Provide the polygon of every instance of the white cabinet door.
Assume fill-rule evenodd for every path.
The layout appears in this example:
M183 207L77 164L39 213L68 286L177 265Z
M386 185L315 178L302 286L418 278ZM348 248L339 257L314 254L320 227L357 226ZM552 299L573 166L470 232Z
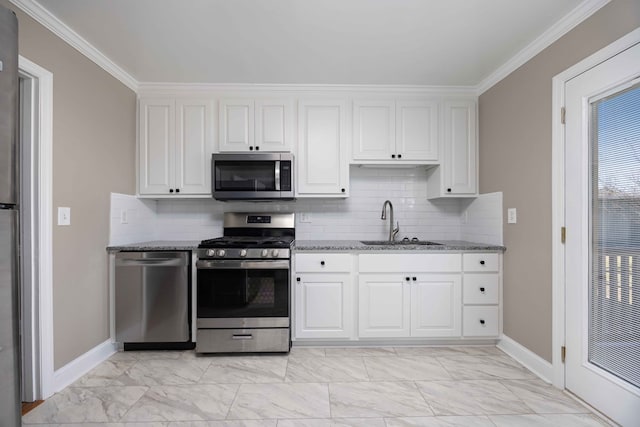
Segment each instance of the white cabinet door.
M208 100L200 100L178 99L176 103L176 119L177 133L175 155L175 189L180 194L211 194L211 155L213 151L213 131L212 127L213 117L213 102Z
M291 150L291 119L292 109L290 100L276 99L260 99L255 101L255 150L264 151L274 151L287 152Z
M346 102L342 100L302 100L299 104L299 116L298 125L299 129L297 166L297 194L301 197L312 196L348 196L348 160L346 156Z
M470 100L459 100L444 102L444 157L442 165L442 182L444 193L458 195L468 194L473 195L477 193L477 164L476 109L475 102Z
M409 281L397 274L361 274L359 278L359 337L381 337L408 337L410 333L410 286Z
M295 338L350 338L353 333L353 302L352 298L353 290L350 274L296 274L295 289Z
M434 101L428 101L398 101L396 104L396 115L397 119L396 130L396 157L402 160L415 160L434 161L438 160L438 103Z
M395 101L354 101L353 119L354 127L353 131L352 156L353 160L392 160L392 154L395 158L396 153L395 146Z
M418 337L459 337L461 333L461 275L412 274L411 289L411 336Z
M219 115L220 119L220 138L219 151L223 152L234 151L249 151L254 149L254 101L250 99L224 99L220 101L220 111Z
M175 101L171 99L144 99L140 101L139 112L139 194L164 194L169 195L174 186L174 177L175 159L174 155L175 139Z

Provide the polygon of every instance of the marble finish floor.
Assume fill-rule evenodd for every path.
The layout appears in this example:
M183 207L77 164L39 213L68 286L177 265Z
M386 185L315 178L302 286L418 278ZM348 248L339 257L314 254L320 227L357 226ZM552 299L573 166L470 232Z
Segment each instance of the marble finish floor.
M119 352L70 386L50 398L22 418L25 425L119 427L128 426L147 427L296 426L308 427L333 426L392 427L409 426L508 427L531 426L598 427L610 425L568 395L545 383L494 346L460 346L456 347L311 348L294 347L289 355L196 356L194 352Z

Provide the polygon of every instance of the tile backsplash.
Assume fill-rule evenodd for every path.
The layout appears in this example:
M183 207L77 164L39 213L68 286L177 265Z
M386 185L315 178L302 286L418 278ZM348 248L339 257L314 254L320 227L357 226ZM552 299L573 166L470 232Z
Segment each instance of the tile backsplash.
M343 199L303 199L287 202L221 202L213 199L155 200L138 199L133 196L112 194L111 217L111 245L147 240L199 240L220 236L222 232L223 213L228 211L243 212L279 211L296 213L296 238L303 240L346 239L365 240L387 239L389 231L389 220L380 220L384 200L390 200L394 207L394 220L399 223L400 231L397 238L408 237L417 237L424 240L468 240L486 243L502 243L502 203L501 192L481 196L473 202L452 199L426 200L426 186L427 174L425 168L367 168L352 166L350 172L350 197ZM121 224L122 209L127 209L127 224Z

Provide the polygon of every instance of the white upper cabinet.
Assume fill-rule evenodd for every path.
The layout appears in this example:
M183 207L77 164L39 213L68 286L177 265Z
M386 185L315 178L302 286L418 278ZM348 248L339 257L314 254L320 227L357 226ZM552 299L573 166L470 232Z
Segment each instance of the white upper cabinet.
M290 151L291 147L292 112L291 101L287 99L223 99L220 103L220 138L219 151L224 152L259 151Z
M309 99L300 101L298 112L298 129L299 133L297 155L297 181L296 196L301 197L348 197L349 170L348 165L346 139L346 104L344 100Z
M478 192L477 175L477 112L475 100L450 100L443 103L443 153L441 165L433 171L428 183L428 198L451 197L476 197Z
M139 194L145 196L211 196L211 187L210 157L213 151L213 101L205 99L184 99L154 98L156 99L141 99L139 115Z
M375 101L365 100L354 100L352 162L361 164L372 163L392 164L397 163L432 164L438 161L438 102L425 100L409 101L379 100Z

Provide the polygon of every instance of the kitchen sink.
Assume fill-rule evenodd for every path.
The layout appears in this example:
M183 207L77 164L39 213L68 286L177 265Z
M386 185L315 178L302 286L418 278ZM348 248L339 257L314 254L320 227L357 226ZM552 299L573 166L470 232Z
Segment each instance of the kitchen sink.
M361 241L361 243L365 245L384 246L388 246L419 245L425 246L428 245L441 245L443 244L429 241L398 241L376 240L373 241Z

